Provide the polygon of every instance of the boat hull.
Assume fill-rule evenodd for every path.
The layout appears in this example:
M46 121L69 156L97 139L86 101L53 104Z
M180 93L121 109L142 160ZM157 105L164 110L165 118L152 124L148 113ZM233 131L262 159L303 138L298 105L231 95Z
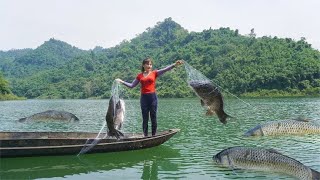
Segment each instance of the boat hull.
M0 157L12 157L35 156L63 155L78 154L84 146L88 140L93 140L98 133L72 132L0 132ZM135 150L153 147L162 144L168 140L180 130L178 129L169 129L171 130L160 132L155 136L145 137L141 134L133 134L129 133L119 140L115 138L104 138L87 153L102 153Z

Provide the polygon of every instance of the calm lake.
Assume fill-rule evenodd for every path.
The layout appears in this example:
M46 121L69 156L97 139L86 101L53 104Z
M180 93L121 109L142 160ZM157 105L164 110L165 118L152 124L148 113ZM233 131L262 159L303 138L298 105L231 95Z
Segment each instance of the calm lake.
M157 147L143 150L113 153L85 154L79 158L75 155L66 156L12 158L0 158L0 179L114 179L240 179L294 179L284 174L243 170L234 170L220 166L212 160L212 156L226 148L234 146L244 146L273 148L286 155L291 157L320 172L320 135L289 136L273 137L246 138L242 136L244 132L261 122L296 118L302 116L320 123L320 98L273 98L243 99L246 103L236 99L225 99L225 111L233 117L226 125L221 124L216 116L210 117L205 116L205 112L197 98L187 99L159 99L158 116L158 131L174 128L178 128L182 130L165 143ZM98 132L103 124L108 102L108 100L27 100L23 101L0 101L0 131L75 131ZM46 122L34 122L18 123L17 119L51 109L64 110L75 114L80 119L80 123ZM142 132L141 123L142 123L139 103L138 99L130 99L126 101L126 117L123 132Z

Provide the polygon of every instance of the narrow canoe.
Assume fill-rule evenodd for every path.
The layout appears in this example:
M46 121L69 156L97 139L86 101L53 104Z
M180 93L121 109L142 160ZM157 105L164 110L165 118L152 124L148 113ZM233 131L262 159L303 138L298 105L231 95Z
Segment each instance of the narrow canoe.
M0 157L12 157L35 156L63 155L78 154L84 146L88 140L94 140L98 133L80 132L0 132ZM134 150L148 148L160 145L168 140L180 130L178 129L172 129L160 132L155 136L144 137L142 133L126 133L124 137L117 139L112 137L103 139L89 151L86 153L98 153L113 152ZM104 137L103 133L100 137Z

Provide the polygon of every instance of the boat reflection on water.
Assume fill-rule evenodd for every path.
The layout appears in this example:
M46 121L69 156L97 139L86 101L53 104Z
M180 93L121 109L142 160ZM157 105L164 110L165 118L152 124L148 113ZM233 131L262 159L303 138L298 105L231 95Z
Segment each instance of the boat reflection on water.
M158 165L157 160L152 160L154 161L145 161L143 165L143 170L142 174L141 179L159 179L158 174Z
M108 171L113 170L126 168L130 168L143 165L142 178L147 179L152 178L158 174L158 168L165 169L168 165L172 168L176 167L176 171L179 166L171 163L169 159L180 157L179 150L170 148L170 147L161 144L160 146L152 148L140 150L120 152L108 153L86 154L79 157L74 155L72 156L49 156L33 157L11 158L2 158L0 164L0 179L31 179L42 178L63 177L68 175L87 174L94 172Z

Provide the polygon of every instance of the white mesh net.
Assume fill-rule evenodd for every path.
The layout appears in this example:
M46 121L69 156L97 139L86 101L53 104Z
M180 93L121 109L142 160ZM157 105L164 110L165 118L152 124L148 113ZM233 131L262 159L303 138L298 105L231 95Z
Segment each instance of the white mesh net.
M195 69L190 65L186 62L184 62L185 66L185 68L187 75L187 81L189 85L191 81L192 82L196 82L194 81L206 83L211 83L210 79L209 79L205 76L199 71Z
M116 108L117 110L116 106L117 102L122 101L124 107L124 102L123 98L124 92L123 88L118 81L113 81L111 92L111 95L109 101L113 100L113 116L117 115ZM102 133L107 123L105 120L98 134L95 138L96 139L88 139L85 144L84 146L79 153L78 156L85 153L89 151L103 139L107 137L108 135L108 133ZM125 113L125 111L122 112ZM125 116L125 114L122 115ZM124 117L123 118L124 120Z

